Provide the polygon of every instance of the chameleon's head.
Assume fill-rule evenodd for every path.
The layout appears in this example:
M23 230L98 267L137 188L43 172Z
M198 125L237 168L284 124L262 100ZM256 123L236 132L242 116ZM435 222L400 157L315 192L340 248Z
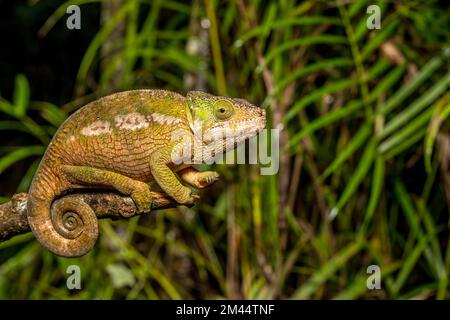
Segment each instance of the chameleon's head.
M238 144L255 135L265 127L266 121L265 110L255 106L242 99L231 98L211 95L200 91L192 91L187 94L190 113L191 118L190 120L192 129L195 133L201 130L202 136L202 143L205 145L219 144L233 142Z

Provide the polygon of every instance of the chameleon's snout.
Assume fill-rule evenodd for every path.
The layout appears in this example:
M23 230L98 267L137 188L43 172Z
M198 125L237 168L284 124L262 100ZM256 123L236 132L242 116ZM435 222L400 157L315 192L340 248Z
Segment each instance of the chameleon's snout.
M259 116L259 121L260 127L259 125L258 131L259 131L265 128L266 124L266 111L264 109L260 108L258 108Z
M260 109L260 113L261 117L263 117L265 123L266 119L266 111L264 109Z
M264 109L260 109L260 115L264 117L265 118L266 113Z
M266 116L266 112L265 110L261 108L257 108L257 115L258 117L264 119L265 121Z

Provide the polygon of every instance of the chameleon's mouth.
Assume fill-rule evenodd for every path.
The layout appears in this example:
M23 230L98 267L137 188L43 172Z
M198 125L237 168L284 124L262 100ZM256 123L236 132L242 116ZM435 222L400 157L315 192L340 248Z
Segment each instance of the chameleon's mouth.
M252 137L256 135L265 128L266 122L265 115L259 117L237 120L232 120L216 124L207 131L205 133L203 137L205 144L209 144L215 141L220 141L224 140L235 139L241 141Z

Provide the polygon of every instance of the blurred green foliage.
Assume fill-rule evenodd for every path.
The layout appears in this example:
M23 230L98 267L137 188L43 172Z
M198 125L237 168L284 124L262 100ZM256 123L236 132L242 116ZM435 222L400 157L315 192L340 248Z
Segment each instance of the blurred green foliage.
M54 27L65 23L67 6L79 4L83 15L89 9L100 13L98 28L84 25L80 31L58 30L63 33L90 32L92 37L81 59L69 61L79 69L74 77L73 95L66 95L64 103L33 101L34 83L29 83L26 76L18 73L10 99L0 97L0 175L4 202L15 192L26 191L46 146L57 128L70 113L89 101L112 92L134 88L163 88L183 93L195 89L244 98L268 109L270 127L282 126L280 172L274 176L260 176L258 166L215 165L223 179L212 188L201 192L201 201L192 209L180 208L156 212L126 221L100 221L100 240L94 250L82 258L72 259L59 258L41 248L30 233L0 244L0 298L109 299L247 298L348 299L449 298L450 247L449 243L450 185L450 139L449 6L442 1L375 1L381 8L381 30L368 30L366 8L374 1L263 1L259 0L213 1L99 1L79 0L62 3L38 30L24 30L31 35L50 36ZM80 265L82 275L82 290L69 291L66 287L66 267L72 264ZM367 266L380 265L382 277L382 290L367 290ZM38 11L47 1L38 1L25 9Z

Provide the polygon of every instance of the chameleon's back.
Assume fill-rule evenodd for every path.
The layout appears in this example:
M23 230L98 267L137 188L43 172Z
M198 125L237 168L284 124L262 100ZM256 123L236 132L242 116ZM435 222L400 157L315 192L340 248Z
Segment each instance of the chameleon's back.
M118 93L105 97L93 102L79 110L62 126L55 139L55 143L64 147L57 152L63 164L78 165L88 165L94 167L113 171L141 181L147 181L151 178L147 159L153 151L168 143L171 135L166 131L181 128L188 128L185 115L185 97L176 93L160 90L138 90Z
M113 171L140 181L149 181L151 177L148 160L153 151L169 143L167 129L188 128L185 115L185 97L175 93L161 90L137 90L114 94L100 99L85 106L68 118L55 135L47 150L35 175L29 193L28 218L31 229L41 244L58 255L67 256L80 256L90 250L97 238L97 218L90 208L81 204L65 203L64 207L50 209L53 201L65 191L77 187L74 183L68 180L62 172L64 165L87 166ZM71 210L84 214L82 218L72 215Z

